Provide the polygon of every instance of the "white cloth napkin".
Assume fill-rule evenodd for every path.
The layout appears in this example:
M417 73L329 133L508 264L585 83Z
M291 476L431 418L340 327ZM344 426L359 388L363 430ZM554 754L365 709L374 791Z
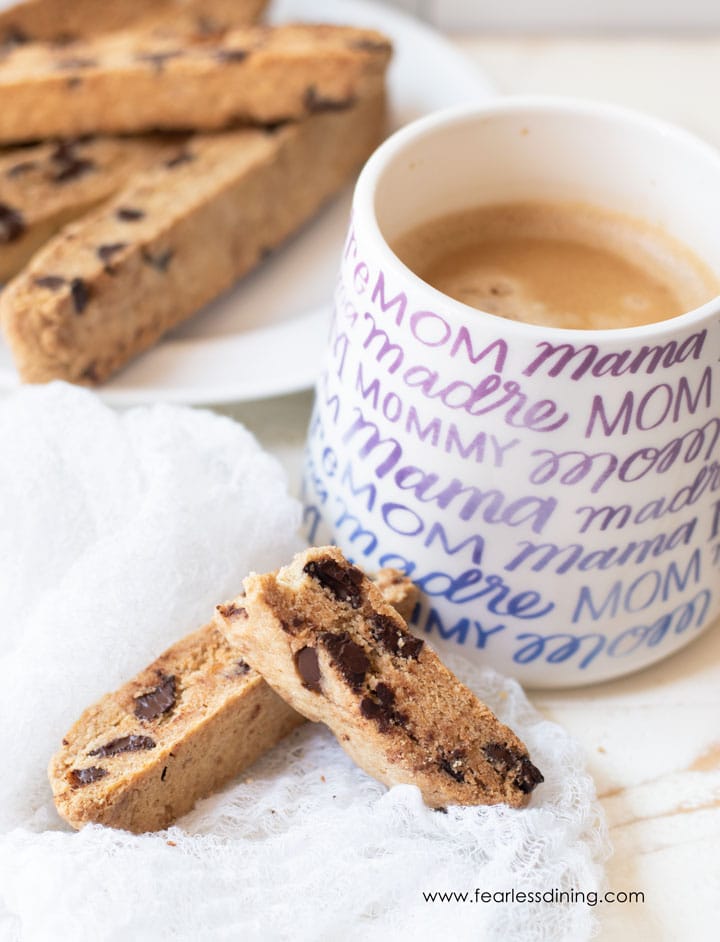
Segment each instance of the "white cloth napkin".
M165 406L111 412L90 392L56 384L22 390L0 403L0 756L0 938L38 940L259 940L423 939L543 940L581 942L593 933L595 908L582 903L474 902L477 892L600 891L607 848L604 824L580 749L560 727L539 717L516 684L458 658L450 664L525 741L547 781L536 791L530 809L452 808L445 814L426 809L415 787L383 788L355 767L325 728L308 725L297 731L222 793L207 799L166 833L138 836L93 826L75 834L56 816L46 776L47 761L82 708L121 684L178 638L208 620L215 602L235 594L246 571L272 568L297 549L298 503L288 496L283 470L240 425L211 413ZM426 899L435 893L468 893L467 901Z

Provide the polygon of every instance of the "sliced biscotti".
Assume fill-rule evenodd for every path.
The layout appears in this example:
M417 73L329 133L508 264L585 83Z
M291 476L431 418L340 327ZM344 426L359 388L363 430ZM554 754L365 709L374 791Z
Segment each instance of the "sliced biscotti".
M136 832L161 829L191 809L198 799L211 793L239 774L305 719L289 707L237 654L212 623L180 640L118 691L107 695L85 712L63 739L62 747L50 762L49 776L58 812L75 828L92 821ZM384 570L381 579L395 605L406 611L418 596L415 586L395 570Z
M126 32L112 34L60 48L39 43L14 48L0 62L0 143L93 133L132 133L161 129L217 130L240 124L265 124L296 119L320 111L346 108L373 88L384 75L390 56L390 43L376 31L329 25L240 28L211 38Z
M43 248L0 296L0 321L22 379L31 383L59 379L90 384L105 379L137 353L153 344L165 331L191 315L231 285L303 223L350 178L379 142L384 128L384 99L380 93L343 111L318 114L302 122L272 130L246 130L192 139L161 165L134 178L127 188L103 207L71 225Z
M290 565L270 574L249 576L245 581L245 596L217 609L216 623L241 656L250 659L266 680L292 707L312 720L326 723L352 758L372 776L389 785L404 783L417 785L429 806L506 803L517 808L526 805L535 786L543 780L520 739L445 667L428 645L408 632L406 625L367 577L334 547L321 547L299 554Z
M0 152L0 282L5 282L19 271L35 252L64 225L108 199L128 182L131 176L177 150L179 140L158 136L132 138L97 138L52 142Z
M228 645L211 624L180 641L118 691L106 696L84 713L63 739L63 746L50 762L49 775L56 807L63 818L77 828L90 821L139 833L161 829L192 808L198 798L209 794L243 770L303 721Z
M0 50L32 41L47 41L66 45L78 39L135 26L150 28L164 23L176 30L181 28L202 33L224 30L233 25L239 26L252 24L258 20L267 4L267 0L23 0L0 12Z

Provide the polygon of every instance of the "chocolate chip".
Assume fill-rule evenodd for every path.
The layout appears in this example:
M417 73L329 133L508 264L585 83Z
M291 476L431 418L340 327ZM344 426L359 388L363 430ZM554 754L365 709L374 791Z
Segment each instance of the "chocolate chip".
M14 241L20 237L25 231L25 224L22 214L5 203L0 202L0 243L9 243Z
M459 783L465 783L465 772L463 768L465 753L459 749L455 749L448 753L440 749L440 757L438 762L439 768Z
M91 293L86 283L83 279L76 277L71 280L70 285L70 291L74 307L77 314L81 314L85 309L90 299Z
M166 168L172 169L195 160L195 155L191 152L185 149L184 149L166 160L164 164Z
M137 221L145 217L145 212L139 209L130 207L119 207L116 211L115 215L119 220L129 222Z
M333 99L324 97L319 94L315 86L312 85L307 88L304 98L304 105L306 110L311 113L315 113L341 111L351 108L356 102L356 98L351 96L341 99Z
M130 734L126 736L115 739L89 752L88 755L93 756L111 757L122 753L140 751L154 749L156 745L155 741L149 737L141 735Z
M237 659L235 671L236 676L241 676L248 673L251 669L249 664L242 659Z
M165 782L165 779L168 768L167 766L164 766L161 775L161 781Z
M66 279L60 276L48 275L46 276L38 276L33 279L34 284L39 287L52 291L56 291L61 289L67 284Z
M249 56L249 51L245 49L233 48L216 50L213 57L220 62L233 63L238 63L244 61Z
M369 695L363 698L360 703L360 712L365 718L374 720L378 725L379 731L385 733L393 726L405 726L408 717L394 708L395 694L387 684L381 682L377 684L375 690ZM415 739L406 729L410 738Z
M302 570L317 581L325 588L339 601L348 603L352 608L357 609L362 603L361 587L363 579L363 574L358 568L350 565L342 566L330 558L309 561Z
M142 260L151 267L161 272L166 271L175 253L171 248L157 253L152 253L147 250L142 250Z
M176 677L171 676L163 676L160 684L152 690L135 698L135 716L142 720L150 721L155 719L171 710L174 706L176 701Z
M124 250L128 244L124 242L120 242L116 243L104 244L97 247L96 252L101 261L105 264L106 270L110 273L112 273L112 269L109 264L113 257L118 253Z
M166 62L172 59L182 56L183 52L180 50L170 50L163 52L138 53L135 57L136 61L143 62L150 65L159 73L163 72Z
M525 794L530 794L536 786L544 781L544 777L537 767L526 757L523 757L520 762L520 767L513 783Z
M392 47L390 42L386 40L376 40L359 38L348 41L348 47L352 49L374 53L387 53L392 51Z
M6 172L6 176L9 178L13 178L24 175L37 167L37 161L27 160L18 163L9 168Z
M104 778L109 773L105 769L98 767L89 767L84 769L73 769L69 774L70 784L74 787L79 787L87 785Z
M57 61L55 67L59 70L66 71L80 69L86 69L96 67L98 64L97 60L85 57L70 57L68 58Z
M2 38L2 45L10 48L26 44L31 41L30 36L18 26L10 25L5 31Z
M396 620L390 616L375 612L371 620L371 632L374 638L381 646L394 655L407 659L417 659L424 645L424 641L415 637L398 624Z
M228 619L234 619L238 618L247 619L248 615L246 610L244 607L236 605L234 601L224 605L217 605L216 609L221 616Z
M94 384L98 383L100 380L100 373L99 373L97 361L93 360L82 372L79 377L83 380L86 380Z
M314 648L306 646L295 653L294 658L296 669L303 682L303 686L307 689L319 692L321 691L320 682L321 677L317 653Z
M513 782L516 787L526 794L530 793L544 778L540 772L532 763L526 755L499 743L490 743L483 747L483 752L489 763L496 771L505 776L511 773L516 773Z
M333 662L337 666L345 680L354 690L358 690L365 680L365 676L371 665L366 653L362 647L354 641L348 632L344 631L340 633L324 632L321 636L321 640L328 651Z
M96 165L93 160L83 158L73 157L55 167L49 175L51 181L57 183L63 183L77 178L87 173L96 169Z

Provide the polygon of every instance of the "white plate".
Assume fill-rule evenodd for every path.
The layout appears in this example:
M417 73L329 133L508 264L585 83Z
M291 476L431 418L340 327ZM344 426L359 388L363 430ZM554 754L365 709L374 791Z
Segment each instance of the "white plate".
M347 224L352 190L351 186L308 225L238 286L165 337L157 346L135 360L99 391L105 400L118 406L159 401L201 404L237 402L293 392L313 385L321 362L329 314L329 305ZM494 93L489 83L447 40L414 19L384 5L366 0L278 0L271 7L271 19L278 22L296 21L337 22L377 28L391 37L396 50L389 75L392 129L439 108L470 101L483 101ZM0 342L0 390L10 390L19 384L7 347Z

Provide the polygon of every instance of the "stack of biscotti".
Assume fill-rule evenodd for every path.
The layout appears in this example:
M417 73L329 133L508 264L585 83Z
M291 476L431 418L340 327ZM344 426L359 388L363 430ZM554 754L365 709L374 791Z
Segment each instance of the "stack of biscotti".
M271 27L254 23L265 5L257 0L161 0L152 4L121 0L109 5L100 0L26 0L0 16L0 144L6 148L0 156L0 280L12 279L0 295L0 322L22 379L31 383L60 379L87 384L101 382L243 276L308 219L351 178L382 138L385 127L385 75L391 52L389 40L375 31L342 26L293 24Z

